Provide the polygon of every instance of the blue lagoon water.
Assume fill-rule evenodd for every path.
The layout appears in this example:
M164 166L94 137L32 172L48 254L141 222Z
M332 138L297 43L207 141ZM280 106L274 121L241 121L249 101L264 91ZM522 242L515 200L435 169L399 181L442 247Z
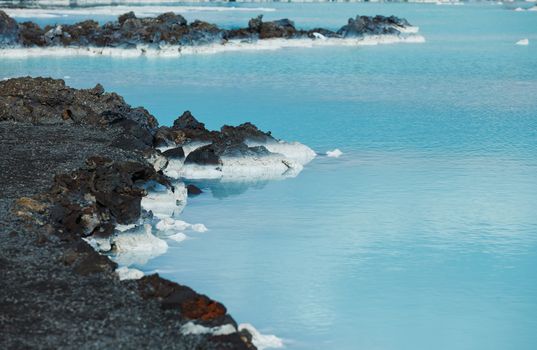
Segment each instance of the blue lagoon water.
M188 222L203 222L210 231L170 245L169 251L141 268L188 285L224 303L238 322L250 322L262 331L284 338L287 349L533 349L537 348L537 124L537 13L509 11L497 5L483 4L459 6L395 4L262 4L277 11L264 13L266 18L292 17L300 27L326 26L334 29L356 14L400 15L419 27L427 43L360 47L340 47L228 53L170 58L90 58L84 57L1 59L0 78L23 75L65 77L69 85L88 88L99 82L124 96L130 104L145 106L166 125L187 109L212 128L249 121L283 139L301 141L321 153L338 147L345 153L339 158L318 157L296 178L280 181L249 183L199 183L207 193L191 200L182 217ZM200 18L228 26L244 25L256 12L188 11L187 19ZM530 46L513 45L522 38L529 38ZM75 20L70 16L40 21Z

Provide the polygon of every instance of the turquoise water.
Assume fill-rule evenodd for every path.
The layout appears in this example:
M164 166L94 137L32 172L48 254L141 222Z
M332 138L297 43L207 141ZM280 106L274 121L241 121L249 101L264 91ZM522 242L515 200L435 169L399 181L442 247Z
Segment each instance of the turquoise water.
M492 4L449 6L402 4L261 4L278 10L264 15L268 18L292 17L300 27L325 26L336 29L354 14L396 14L421 27L427 43L363 47L294 49L266 52L239 52L169 59L55 58L0 61L0 76L37 75L68 76L67 84L85 88L98 82L122 95L133 105L144 105L166 125L187 108L214 129L223 124L250 121L284 139L302 141L321 153L339 147L345 154L339 158L318 157L296 178L283 181L233 184L201 183L208 193L191 200L182 217L188 222L202 222L211 230L180 243L171 243L168 253L151 261L143 269L158 272L222 301L239 322L250 322L262 331L284 338L287 349L534 349L537 345L537 90L537 13L508 11ZM188 18L201 18L229 26L243 25L254 13L205 11L186 14ZM530 38L529 47L513 45L521 38Z

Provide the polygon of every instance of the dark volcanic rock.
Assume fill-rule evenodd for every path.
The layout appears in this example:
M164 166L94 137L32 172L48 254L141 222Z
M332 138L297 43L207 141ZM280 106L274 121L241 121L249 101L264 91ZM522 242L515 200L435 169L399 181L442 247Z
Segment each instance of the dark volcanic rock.
M175 309L179 311L184 318L203 321L210 324L221 323L228 318L226 308L221 304L195 292L191 288L163 279L157 274L146 276L139 280L139 287L142 297L148 299L157 299L160 303L163 309Z
M178 129L174 129L164 126L157 129L154 135L154 144L156 147L165 146L173 146L184 143L186 139L184 132Z
M173 126L176 128L180 129L197 130L206 131L205 124L200 122L192 115L190 111L185 111L181 116L174 121Z
M220 156L222 153L219 148L217 148L214 144L210 144L199 148L191 152L185 159L185 163L192 163L202 165L221 165L222 163Z
M25 43L26 46L44 46L46 43L44 34L45 34L44 30L38 25L32 22L24 22L19 24L20 38L20 42Z
M205 124L200 122L192 115L190 111L185 111L180 117L175 120L173 125L172 130L178 131L182 133L186 139L186 141L211 141L217 136L217 132L212 132L205 128Z
M236 143L222 142L216 142L202 147L201 147L189 153L185 160L185 164L212 165L223 165L222 157L235 157L239 158L248 157L260 157L269 155L270 153L264 146L249 147L241 142Z
M93 235L104 236L112 235L115 224L128 224L136 222L141 216L141 198L147 193L138 186L152 180L170 187L169 182L155 171L151 165L133 162L115 162L110 159L101 157L92 157L87 160L87 167L68 174L60 174L54 177L54 182L49 192L45 193L34 199L26 199L17 201L14 212L20 217L38 217L40 221L50 222L64 238Z
M185 111L179 118L175 120L172 130L180 132L186 137L187 141L208 141L216 143L241 143L247 140L262 142L274 140L270 132L264 132L260 130L254 125L248 122L237 126L232 126L226 125L222 126L220 131L211 131L207 129L204 124L200 122L188 111Z
M247 122L237 126L233 126L225 125L221 128L220 133L220 138L227 140L232 140L232 142L243 142L247 140L262 142L271 141L276 140L271 136L271 132L264 132L260 130L252 123Z
M248 141L255 141L260 143L277 141L272 137L270 132L264 132L260 130L254 125L248 122L237 126L224 125L219 131L210 131L188 111L175 120L171 130L180 133L185 136L183 143L196 142L209 143L206 145L198 148L188 154L184 163L192 163L202 165L222 165L221 157L226 156L232 157L257 156L267 155L269 152L263 147L248 147L245 142ZM157 133L165 138L171 132L167 128L160 128ZM172 140L160 140L159 144L170 144ZM163 153L165 156L170 155L175 151L170 150Z
M35 23L27 22L18 24L4 12L0 10L0 46L7 46L18 45L26 47L37 46L65 46L84 47L88 46L103 47L136 48L138 44L150 45L155 48L165 45L185 45L189 46L216 43L224 43L228 40L236 39L241 40L250 40L280 38L314 38L313 33L317 32L328 37L345 37L369 35L394 34L401 34L397 27L405 27L410 25L406 20L395 17L374 16L376 17L360 16L352 19L336 33L324 28L317 28L309 31L297 29L292 21L288 19L283 19L271 21L263 21L262 15L250 20L247 27L228 30L220 28L214 24L197 20L189 24L181 15L171 12L165 13L153 18L139 18L132 12L119 16L117 21L105 23L101 26L93 20L88 20L74 24L66 24L41 28Z
M288 19L282 19L274 21L264 22L263 20L263 16L259 15L258 17L250 20L248 24L248 28L250 32L257 33L260 39L277 38L290 38L296 35L297 31L292 21Z
M74 89L66 86L64 81L47 78L35 78L25 77L0 82L0 121L12 121L39 124L67 124L72 123L97 127L117 127L139 142L129 144L145 148L153 145L153 132L159 126L156 118L143 108L133 108L126 104L122 97L114 93L105 93L103 87L99 84L91 89Z
M164 151L162 154L169 159L183 159L185 158L185 154L183 148L181 147L177 147Z
M16 21L8 16L5 12L0 10L0 45L12 45L17 43L18 39L18 26Z
M387 17L378 15L374 17L366 16L361 16L357 15L355 19L351 18L348 20L348 24L339 29L337 33L344 37L348 37L368 35L379 35L392 34L396 35L401 32L396 27L406 27L411 25L406 20L393 16Z
M187 192L189 196L196 196L202 194L203 192L201 189L196 186L192 184L189 184L185 187L187 188Z

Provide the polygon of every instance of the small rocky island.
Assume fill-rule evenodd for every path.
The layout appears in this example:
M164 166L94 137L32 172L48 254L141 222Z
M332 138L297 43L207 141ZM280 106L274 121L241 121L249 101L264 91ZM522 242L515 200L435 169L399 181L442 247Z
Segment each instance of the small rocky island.
M297 29L293 21L286 19L265 22L262 15L250 20L247 27L232 29L223 29L214 24L197 20L190 23L181 15L171 12L165 13L153 18L139 18L132 12L121 15L118 20L101 25L92 19L71 25L61 25L41 27L33 22L18 23L4 12L0 10L0 47L102 47L132 49L142 45L149 45L153 47L176 46L186 47L213 44L224 44L234 42L250 42L269 39L308 39L321 40L329 38L340 39L370 36L403 36L418 31L407 20L393 16L358 16L349 19L347 24L336 31L323 28L307 30Z

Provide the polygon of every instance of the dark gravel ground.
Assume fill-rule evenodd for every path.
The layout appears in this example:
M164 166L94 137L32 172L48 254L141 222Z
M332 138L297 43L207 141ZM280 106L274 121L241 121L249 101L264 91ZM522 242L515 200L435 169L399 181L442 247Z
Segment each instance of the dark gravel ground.
M182 336L179 331L181 322L174 310L163 311L156 300L143 300L136 289L136 281L120 282L111 272L95 273L83 276L65 262L65 254L75 243L61 241L54 235L26 224L11 213L11 206L16 199L22 196L31 196L49 189L54 174L74 170L84 165L85 159L94 155L100 155L119 160L138 160L138 154L110 146L113 131L70 125L34 125L0 121L0 349L109 349L234 349L233 344L211 340L204 336Z

